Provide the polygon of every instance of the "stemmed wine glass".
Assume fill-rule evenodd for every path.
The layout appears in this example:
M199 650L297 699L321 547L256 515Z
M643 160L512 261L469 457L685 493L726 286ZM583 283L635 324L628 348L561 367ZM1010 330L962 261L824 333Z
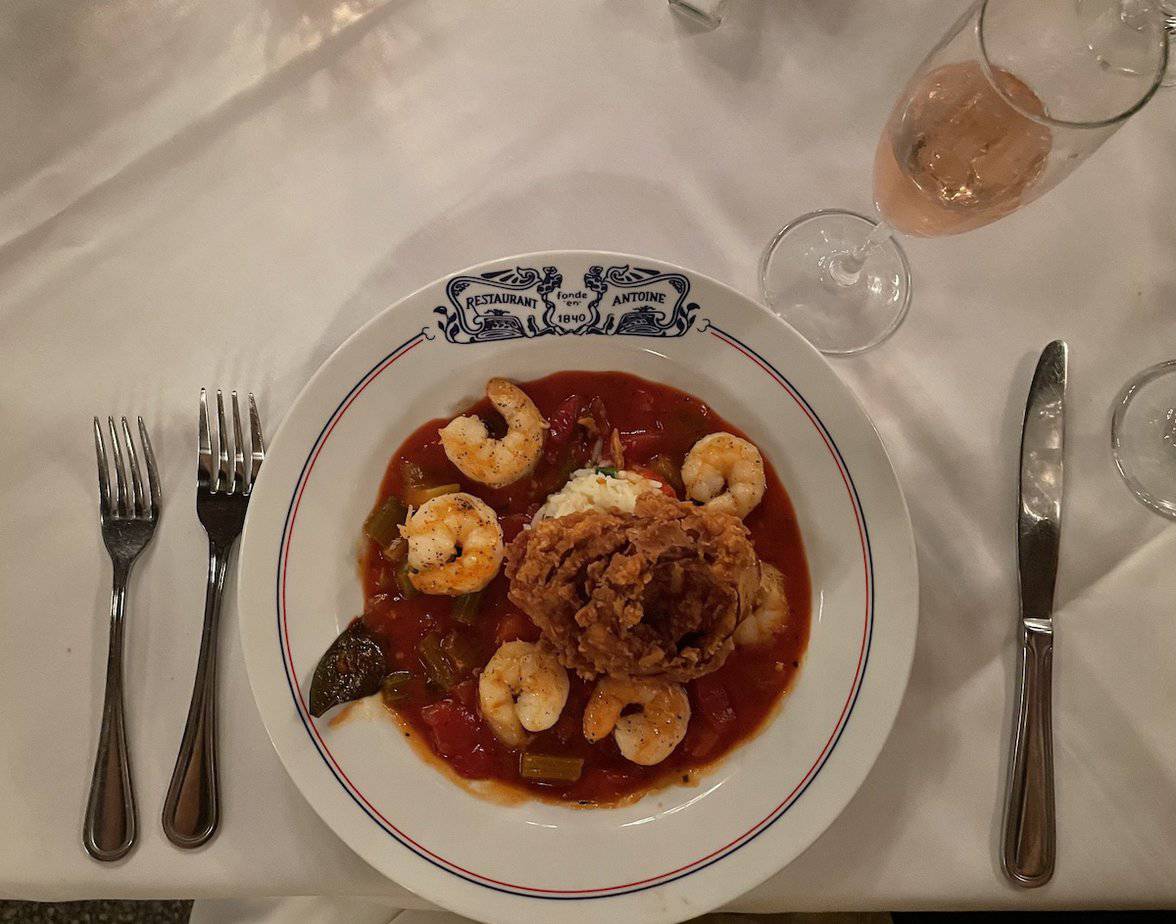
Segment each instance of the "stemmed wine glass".
M1113 36L1123 26L1143 31L1154 29L1159 22L1166 29L1170 37L1176 33L1176 0L1116 0L1112 3L1105 0L1076 0L1084 34L1089 48L1105 66L1124 70L1129 73L1143 73L1151 66L1149 60L1130 57L1131 49L1122 47L1115 41L1106 42L1105 36L1109 33ZM1169 56L1167 73L1161 82L1165 86L1176 86L1176 56Z
M874 163L874 198L881 222L844 210L823 210L800 217L777 233L761 258L759 277L764 301L825 354L853 354L879 344L897 329L910 305L910 270L895 233L926 237L961 233L996 221L1046 192L1062 180L1150 99L1166 74L1169 38L1161 15L1129 21L1123 16L1095 17L1097 4L1120 10L1127 0L977 0L924 60L900 96L882 132Z
M1170 360L1145 369L1126 384L1114 403L1111 432L1113 456L1117 467L1128 487L1138 499L1157 513L1176 519L1176 360Z

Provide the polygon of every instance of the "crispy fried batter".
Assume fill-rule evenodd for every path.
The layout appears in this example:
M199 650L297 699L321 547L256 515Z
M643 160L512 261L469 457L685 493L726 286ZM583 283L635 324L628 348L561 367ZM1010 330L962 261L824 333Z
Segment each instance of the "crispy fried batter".
M564 665L588 679L602 674L663 677L681 683L720 668L733 647L731 636L737 624L750 612L759 577L757 557L746 528L738 518L682 503L655 491L638 498L634 514L583 512L540 523L520 534L508 548L506 573L511 582L509 597L541 628L543 641Z

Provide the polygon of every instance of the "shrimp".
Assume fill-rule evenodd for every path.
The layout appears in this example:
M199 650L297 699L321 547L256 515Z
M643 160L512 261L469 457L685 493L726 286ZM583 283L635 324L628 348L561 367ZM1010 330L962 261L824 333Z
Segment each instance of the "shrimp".
M736 644L747 647L768 642L772 636L786 625L789 615L789 606L784 589L783 573L773 565L761 562L760 582L756 593L752 612L739 623L733 635Z
M508 428L506 435L500 439L490 438L485 423L476 416L457 417L439 431L445 453L451 462L468 478L495 488L504 487L531 473L540 459L548 425L531 399L516 385L502 378L491 378L487 384L486 395L505 420Z
M761 500L767 488L763 459L758 449L750 442L725 432L707 435L696 442L686 456L681 469L681 475L688 498L701 502L710 509L744 518Z
M408 576L413 586L423 593L455 596L475 592L485 587L497 575L504 556L503 534L495 512L482 500L467 493L453 493L432 498L412 512L400 530L407 543Z
M684 686L664 680L641 679L607 676L599 681L584 711L583 726L585 737L592 742L599 741L611 732L622 755L632 762L646 766L658 764L669 756L685 736L690 718L690 706ZM639 711L623 716L622 711L631 704L641 707Z
M520 747L527 741L527 731L536 732L550 728L558 719L569 696L569 681L565 670L555 657L535 644L523 641L511 641L502 645L487 664L479 678L479 701L482 713L497 737L508 747Z

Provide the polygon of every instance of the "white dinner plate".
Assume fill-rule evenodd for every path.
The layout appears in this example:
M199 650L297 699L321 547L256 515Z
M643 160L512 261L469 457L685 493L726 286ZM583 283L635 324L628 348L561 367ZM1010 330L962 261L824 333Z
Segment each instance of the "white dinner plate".
M681 921L728 902L788 864L832 822L862 783L889 733L907 682L918 627L916 562L909 513L885 451L864 410L822 357L791 329L752 301L712 279L650 259L607 253L569 251L533 254L490 262L428 285L384 311L348 339L311 378L276 435L251 501L240 558L239 605L243 645L252 689L272 742L292 779L319 815L353 850L385 875L438 905L483 921ZM795 685L764 729L688 786L670 786L623 807L585 810L531 801L506 807L471 795L421 760L389 721L376 715L334 726L308 716L308 682L320 655L363 606L356 559L359 533L392 452L422 421L451 414L478 397L490 376L527 380L566 369L622 370L691 392L749 435L771 461L795 505L811 572L812 624L808 649Z

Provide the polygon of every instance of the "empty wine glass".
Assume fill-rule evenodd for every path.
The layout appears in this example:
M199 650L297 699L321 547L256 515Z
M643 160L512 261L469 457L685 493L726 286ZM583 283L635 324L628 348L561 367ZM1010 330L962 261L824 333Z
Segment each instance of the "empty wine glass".
M900 325L910 303L911 283L907 260L894 234L929 237L961 233L996 221L1049 190L1071 172L1152 97L1166 71L1169 36L1161 24L1148 28L1109 19L1100 33L1102 51L1132 62L1138 71L1107 66L1089 47L1088 15L1075 0L977 0L929 54L901 94L883 130L874 161L874 201L882 222L839 209L810 213L789 224L772 239L760 261L759 281L764 301L826 354L853 354L881 343Z
M1125 385L1114 403L1111 432L1113 457L1120 473L1128 487L1139 500L1158 513L1176 519L1176 360L1170 360L1144 370Z
M1105 66L1136 74L1146 72L1151 63L1140 49L1146 42L1125 46L1116 38L1122 25L1143 33L1159 28L1166 29L1170 37L1176 33L1176 0L1076 0L1082 22L1082 29L1089 48ZM1169 56L1167 73L1161 82L1165 86L1176 86L1176 56Z

